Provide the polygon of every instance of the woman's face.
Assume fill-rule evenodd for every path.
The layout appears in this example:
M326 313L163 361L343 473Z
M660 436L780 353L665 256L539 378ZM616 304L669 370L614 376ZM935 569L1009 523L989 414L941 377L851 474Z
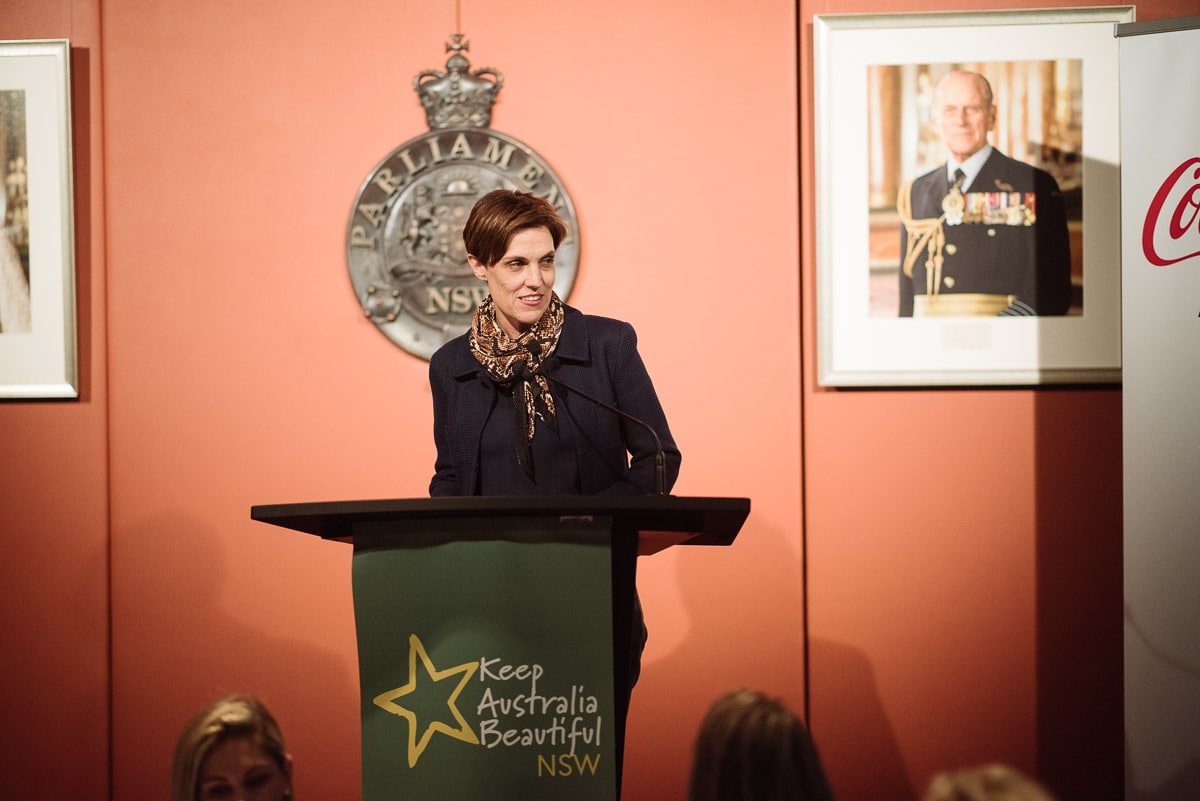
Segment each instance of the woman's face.
M211 750L202 764L198 778L197 801L283 801L291 795L290 763L286 771L249 737L239 737L223 741Z
M469 254L468 261L475 275L486 282L495 305L497 322L509 336L516 337L528 330L536 323L548 307L555 278L555 250L552 237L547 227L521 229L513 235L503 256L493 265L485 265Z

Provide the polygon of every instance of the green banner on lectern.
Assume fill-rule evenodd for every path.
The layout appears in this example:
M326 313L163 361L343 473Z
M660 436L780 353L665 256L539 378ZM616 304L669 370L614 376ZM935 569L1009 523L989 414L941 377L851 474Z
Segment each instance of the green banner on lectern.
M484 531L403 535L404 546L356 550L353 560L354 601L360 665L364 801L556 799L611 801L616 795L611 553L608 526L586 519L555 526L548 535L544 522L507 520Z

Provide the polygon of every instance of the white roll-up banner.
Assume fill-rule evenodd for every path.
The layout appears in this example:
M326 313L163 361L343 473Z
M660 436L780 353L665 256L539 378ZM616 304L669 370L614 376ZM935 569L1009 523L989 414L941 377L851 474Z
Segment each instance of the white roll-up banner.
M1120 57L1124 519L1125 799L1200 799L1200 82L1200 16L1116 25Z

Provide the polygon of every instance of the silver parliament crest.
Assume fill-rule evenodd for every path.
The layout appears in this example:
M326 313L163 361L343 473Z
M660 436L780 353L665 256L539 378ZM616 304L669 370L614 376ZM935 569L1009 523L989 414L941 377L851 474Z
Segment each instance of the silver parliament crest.
M346 241L349 276L364 315L386 336L404 350L426 360L445 342L465 332L488 287L470 271L461 233L473 204L487 192L503 188L530 192L547 198L567 223L569 232L557 251L555 292L566 301L577 276L580 255L579 228L574 206L561 180L542 157L519 140L490 128L492 108L503 84L503 76L491 67L472 71L464 54L469 44L457 33L445 47L450 54L445 71L425 70L415 76L413 85L425 112L430 131L401 144L380 161L361 184L350 215Z

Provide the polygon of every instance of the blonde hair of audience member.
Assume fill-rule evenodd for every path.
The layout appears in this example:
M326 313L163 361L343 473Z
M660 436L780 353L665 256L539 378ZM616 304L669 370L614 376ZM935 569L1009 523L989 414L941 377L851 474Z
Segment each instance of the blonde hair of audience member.
M252 799L256 801L282 801L292 798L292 760L286 749L281 729L267 707L256 698L235 695L218 700L193 716L185 725L177 741L172 768L171 801L207 801L211 799Z
M1055 801L1054 797L1042 786L1013 768L1002 764L991 764L943 772L934 776L922 801Z
M701 723L696 739L688 791L688 801L831 801L833 797L817 752L804 722L781 702L754 691L740 690L723 695L714 702Z

